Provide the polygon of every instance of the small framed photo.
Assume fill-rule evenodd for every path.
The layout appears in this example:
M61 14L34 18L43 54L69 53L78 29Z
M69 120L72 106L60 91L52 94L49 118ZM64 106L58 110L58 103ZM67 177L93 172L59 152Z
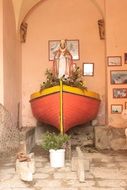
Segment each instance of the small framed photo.
M114 114L121 114L123 110L123 105L121 104L112 104L111 107L111 113Z
M67 48L71 54L73 58L73 60L77 60L81 59L79 57L79 40L67 40ZM60 40L49 40L48 43L49 61L55 60L54 59L54 57L57 50L59 49L60 45Z
M127 64L127 53L124 53L124 64Z
M114 88L113 91L113 98L127 98L127 88Z
M127 109L127 102L125 102L125 109Z
M83 76L93 76L94 74L94 63L83 63Z
M111 84L127 84L127 70L113 70L111 71L110 72Z
M122 64L122 57L120 56L108 56L107 59L108 66L121 66Z

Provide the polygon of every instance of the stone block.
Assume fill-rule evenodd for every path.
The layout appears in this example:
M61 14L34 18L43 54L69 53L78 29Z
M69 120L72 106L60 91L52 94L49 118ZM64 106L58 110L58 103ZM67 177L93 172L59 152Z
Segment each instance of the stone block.
M99 149L109 149L110 147L109 140L107 132L107 128L104 126L96 126L94 132L95 130L95 147Z
M40 124L38 121L37 126L35 129L35 144L37 145L41 145L43 136L44 136L47 131L51 132L55 132L58 130L56 129L55 128L45 124L41 123Z
M23 127L21 132L20 133L20 140L25 142L26 144L26 152L29 153L30 153L32 149L35 145L35 127L26 127L28 128L24 127Z
M27 156L30 158L30 161L26 161L20 162L18 158L16 161L16 171L18 175L19 173L20 178L25 181L32 181L33 179L33 178L32 174L35 173L35 165L34 154L32 153Z
M95 129L95 147L99 149L109 149L118 150L127 149L127 146L125 133L125 129L121 128L115 128L107 126L96 126Z

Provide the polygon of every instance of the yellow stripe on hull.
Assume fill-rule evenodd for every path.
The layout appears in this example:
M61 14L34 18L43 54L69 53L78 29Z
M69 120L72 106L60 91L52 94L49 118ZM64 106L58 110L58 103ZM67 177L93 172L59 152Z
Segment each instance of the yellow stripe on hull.
M66 86L68 85L63 85L63 92L69 92L71 93L80 95L90 97L95 99L100 100L100 97L98 93L88 90L82 89L76 87ZM30 100L32 100L43 96L52 94L58 92L60 92L60 86L53 86L55 87L51 87L38 92L33 93L30 98Z

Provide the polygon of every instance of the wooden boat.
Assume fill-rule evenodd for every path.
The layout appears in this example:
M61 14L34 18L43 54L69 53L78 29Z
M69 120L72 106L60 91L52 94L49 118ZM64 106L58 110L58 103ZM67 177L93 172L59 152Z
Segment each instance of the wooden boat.
M99 94L96 93L88 90L83 90L76 87L71 87L63 84L62 89L62 103L60 100L60 86L56 86L42 90L43 91L36 92L32 94L30 100L32 111L34 116L37 120L55 127L60 130L60 122L62 122L64 132L75 126L83 124L88 122L96 118L99 108L100 103L100 99Z

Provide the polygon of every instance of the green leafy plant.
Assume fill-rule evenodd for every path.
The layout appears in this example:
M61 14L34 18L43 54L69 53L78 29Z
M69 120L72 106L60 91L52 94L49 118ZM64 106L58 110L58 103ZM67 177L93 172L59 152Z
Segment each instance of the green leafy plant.
M61 79L64 85L72 86L73 87L77 87L83 89L87 89L83 80L82 81L82 76L81 71L79 67L76 67L75 71L72 71L72 72L71 76L67 77L67 78L63 75ZM45 74L46 76L46 82L43 82L40 87L40 91L44 89L59 85L60 81L60 79L54 76L52 72L50 72L52 71L47 69Z
M42 140L42 144L41 145L43 149L48 151L48 150L52 149L57 150L57 149L66 148L66 146L69 141L71 137L69 135L65 134L57 134L53 132L53 133L48 132L44 135L46 136L43 136Z

